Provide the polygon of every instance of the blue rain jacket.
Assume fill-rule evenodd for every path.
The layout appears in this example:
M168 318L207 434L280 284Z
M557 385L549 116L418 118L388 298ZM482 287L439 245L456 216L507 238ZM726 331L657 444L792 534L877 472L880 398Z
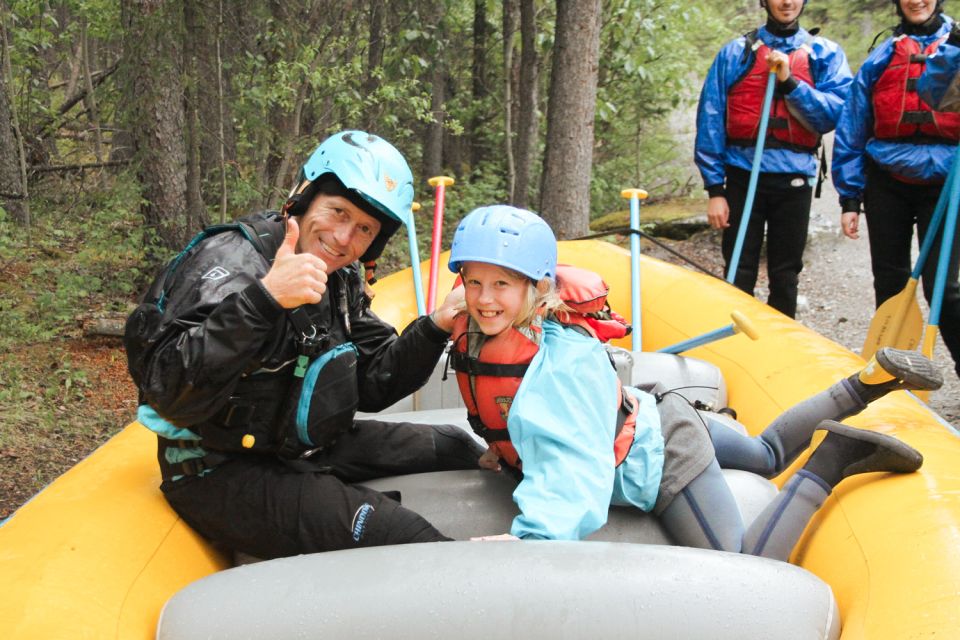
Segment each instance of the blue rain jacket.
M605 524L610 504L632 505L648 511L653 508L658 494L663 465L664 446L656 404L652 396L635 389L627 390L641 401L633 447L625 461L615 469L613 447L617 411L616 375L600 342L548 319L543 326L543 340L523 379L510 409L507 426L511 440L523 462L523 478L512 496L521 511L512 524L511 534L526 539L580 540Z
M924 72L918 81L917 88L920 97L932 108L939 111L960 111L960 89L957 72L960 71L960 46L954 46L948 42L941 45L937 50L934 55L928 58Z
M955 149L954 144L914 144L902 141L878 140L873 137L874 121L872 103L872 89L885 70L894 52L894 40L892 36L875 48L865 61L854 78L849 97L842 111L835 136L832 174L842 207L850 211L850 205L844 205L845 201L862 201L867 157L884 170L913 180L936 181L945 179L950 167ZM910 36L924 49L934 41L947 35L954 20L943 14L944 24L933 34L925 36Z
M703 86L698 104L695 161L703 179L705 188L724 184L726 164L749 171L752 167L754 147L727 146L725 119L728 91L752 66L753 56L744 56L746 38L742 36L722 47L714 60ZM764 26L758 30L758 38L770 48L789 54L807 42L811 46L810 65L816 87L797 81L793 90L786 94L786 103L818 132L824 135L835 128L851 82L852 76L845 54L836 43L818 36L813 38L802 28L795 34L785 38L773 35ZM817 161L814 154L783 149L763 149L760 171L766 173L795 173L812 176L816 174Z

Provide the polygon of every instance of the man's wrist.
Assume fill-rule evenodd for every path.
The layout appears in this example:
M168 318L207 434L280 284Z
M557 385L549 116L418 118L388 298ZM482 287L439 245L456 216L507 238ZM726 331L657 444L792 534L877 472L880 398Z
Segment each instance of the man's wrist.
M856 198L842 198L840 202L841 206L842 213L859 213L860 211L861 203L860 199Z
M725 187L722 183L720 184L710 185L705 188L710 198L719 197L725 197Z

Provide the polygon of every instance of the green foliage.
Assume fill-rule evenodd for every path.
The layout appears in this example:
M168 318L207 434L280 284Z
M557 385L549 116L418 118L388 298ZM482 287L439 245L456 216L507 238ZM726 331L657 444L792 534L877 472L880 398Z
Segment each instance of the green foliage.
M822 35L838 43L844 50L854 73L866 57L877 34L887 31L879 38L878 42L889 36L890 32L886 30L900 21L890 0L816 0L806 8L802 21L807 29L817 26L822 27Z
M11 224L3 214L0 219L0 261L18 266L16 277L0 279L0 326L5 327L0 339L0 351L17 344L30 343L76 334L79 327L77 319L93 310L121 310L138 293L148 275L141 270L144 236L138 211L139 197L135 181L122 174L110 188L82 192L68 203L60 190L73 187L60 181L48 183L44 198L36 198L32 207L36 213L31 231L32 243L28 245L26 231Z
M651 197L684 194L689 190L691 148L678 146L677 138L692 135L694 110L701 82L716 52L723 43L748 30L763 14L751 8L699 4L670 0L665 3L654 0L607 0L604 4L605 20L601 38L601 65L596 118L596 140L591 201L593 215L599 215L621 207L620 191L628 186L650 190Z

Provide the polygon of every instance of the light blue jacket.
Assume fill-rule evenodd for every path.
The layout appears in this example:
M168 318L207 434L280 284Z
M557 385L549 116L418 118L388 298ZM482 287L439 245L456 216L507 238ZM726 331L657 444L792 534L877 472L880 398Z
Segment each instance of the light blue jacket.
M874 121L872 102L873 87L886 69L894 52L895 36L886 40L869 55L855 76L849 97L842 111L835 136L832 174L843 210L853 210L853 201L861 202L865 183L865 170L868 158L885 171L915 180L936 181L945 179L950 167L955 148L954 144L916 144L904 141L878 140L873 137ZM943 15L944 24L932 35L910 36L924 49L932 42L949 34L953 19Z
M548 319L543 326L543 340L522 381L509 412L507 432L523 463L523 478L512 496L522 512L514 520L510 533L521 538L575 540L582 539L605 524L610 504L633 505L645 510L652 510L658 494L663 465L664 446L656 404L653 396L634 389L629 391L641 401L634 442L627 459L618 467L614 466L614 443L617 408L616 375L600 342Z
M726 164L749 171L752 166L754 147L727 146L726 129L727 96L731 88L746 72L753 62L753 56L744 55L746 38L742 36L722 47L709 71L701 92L698 108L695 160L706 188L724 184ZM819 36L813 37L801 27L796 34L785 38L773 35L764 26L758 30L758 38L770 48L789 54L807 42L811 48L810 62L815 88L801 81L785 97L787 104L818 132L824 134L834 129L852 78L845 54L837 44ZM815 154L784 149L765 149L761 161L760 171L766 173L796 173L814 177L817 164Z

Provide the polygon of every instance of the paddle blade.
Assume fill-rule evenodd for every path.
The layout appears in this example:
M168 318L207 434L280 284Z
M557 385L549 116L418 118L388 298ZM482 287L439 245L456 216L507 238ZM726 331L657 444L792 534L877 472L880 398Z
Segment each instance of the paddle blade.
M879 348L888 346L900 349L913 350L919 343L923 327L923 320L916 298L917 279L911 278L901 292L885 301L876 311L869 328L861 354L865 360L869 360Z

